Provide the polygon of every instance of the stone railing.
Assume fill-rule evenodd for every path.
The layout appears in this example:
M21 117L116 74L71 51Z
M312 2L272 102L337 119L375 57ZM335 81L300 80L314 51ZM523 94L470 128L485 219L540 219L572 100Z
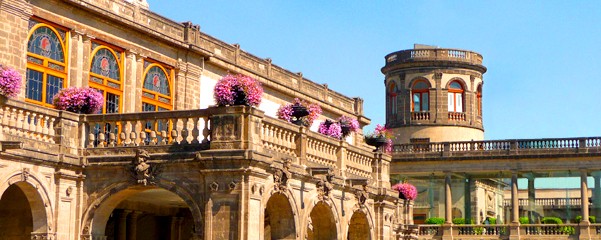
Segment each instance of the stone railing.
M405 144L398 144L393 146L393 152L396 154L409 153L446 152L464 152L487 151L518 150L557 149L557 150L568 149L597 148L601 148L601 137L588 137L584 138L565 138L543 139L524 139L502 140L478 141L446 142L427 143Z
M386 65L393 65L399 63L418 61L448 61L465 62L463 63L482 65L482 56L478 53L470 51L455 49L431 48L433 49L416 49L404 50L396 52L389 54L385 57L386 61Z
M448 119L454 121L466 121L466 114L462 112L448 112Z
M411 112L411 120L413 121L417 121L430 120L430 113L428 112Z
M496 224L448 225L438 225L422 224L417 226L417 239L429 240L430 239L450 239L457 238L470 240L493 239L507 239L511 236L512 239L578 239L581 230L586 229L590 232L590 237L597 237L601 234L596 230L601 228L601 224L591 224L588 226L581 226L577 224L523 224L519 225L505 224ZM588 236L583 236L587 239Z
M535 207L536 206L551 207L559 207L574 206L580 208L581 206L581 198L536 198L534 202ZM529 206L529 199L519 199L518 202L519 202L519 206ZM511 205L511 200L509 199L504 199L503 203L505 207L510 207ZM589 203L590 206L593 203Z
M0 107L0 122L1 130L5 136L8 135L34 140L46 143L53 144L59 141L56 134L55 123L59 117L59 112L48 109L44 109L28 103L4 99L0 99L8 103Z

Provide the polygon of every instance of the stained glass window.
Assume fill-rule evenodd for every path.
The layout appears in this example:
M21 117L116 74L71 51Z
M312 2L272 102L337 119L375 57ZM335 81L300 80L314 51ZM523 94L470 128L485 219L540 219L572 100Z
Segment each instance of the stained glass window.
M123 92L122 88L121 75L122 73L120 60L123 53L122 51L115 51L116 48L110 48L107 46L94 41L92 45L93 49L92 53L93 55L90 70L89 86L100 90L103 94L105 101L103 113L120 113L120 102Z
M144 81L143 84L142 101L147 104L153 105L155 107L153 111L157 111L159 107L168 110L172 110L172 101L170 83L170 71L166 70L163 66L155 63L149 63L145 71ZM145 111L150 111L150 109L142 109Z
M66 82L65 80L67 76L66 69L67 50L66 48L67 44L66 40L67 32L63 29L44 23L33 20L29 23L30 31L27 46L27 64L25 94L26 99L30 102L51 107L54 95L64 87Z
M156 66L152 66L148 71L145 78L144 84L144 88L148 90L160 93L164 95L170 96L169 85L166 73L160 67Z

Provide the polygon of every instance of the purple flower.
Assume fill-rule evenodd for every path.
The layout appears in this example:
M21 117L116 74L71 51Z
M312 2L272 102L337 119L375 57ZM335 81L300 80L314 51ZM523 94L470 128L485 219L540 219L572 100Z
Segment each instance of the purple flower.
M2 67L0 64L0 94L9 97L16 97L20 90L22 82L21 81L21 76L19 72L12 68L6 67Z
M64 110L76 113L86 114L99 113L101 110L104 103L104 99L102 93L95 89L88 87L84 88L68 87L70 88L63 89L56 94L53 99L53 103L56 108L60 110Z
M342 136L342 131L341 127L339 123L335 123L329 120L327 120L319 124L318 132L325 135L336 138L340 139Z
M293 107L295 105L300 105L306 107L309 114L308 116L304 117L304 121L305 125L310 126L314 120L318 118L322 111L319 105L295 98L293 103L289 103L281 105L278 110L276 114L277 114L278 118L291 122L292 121Z
M236 104L237 98L243 98L244 103L251 106L258 106L260 103L262 98L263 90L260 83L256 80L254 78L242 75L232 75L228 74L219 80L214 89L214 98L218 106L232 105ZM239 96L239 94L244 94L244 96Z
M399 183L392 186L392 189L397 191L402 194L408 200L415 200L417 197L417 190L415 186L411 184L407 183Z

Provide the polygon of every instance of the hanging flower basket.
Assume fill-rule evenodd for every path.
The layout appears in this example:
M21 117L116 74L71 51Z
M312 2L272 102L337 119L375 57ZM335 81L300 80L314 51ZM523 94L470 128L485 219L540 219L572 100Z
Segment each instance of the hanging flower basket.
M260 83L254 78L242 75L230 75L228 74L220 79L215 86L214 91L214 98L218 106L239 105L253 106L255 107L259 105L262 98L263 90Z
M368 145L376 147L375 151L374 152L382 149L384 152L388 153L392 152L392 142L391 135L392 135L389 130L385 127L378 124L373 132L366 135L365 135L364 139L366 143Z
M310 126L313 122L322 112L321 108L316 104L311 104L303 100L295 98L293 103L284 104L278 109L277 114L278 118L295 124L301 126Z
M345 116L340 116L342 117L338 118L338 122L341 128L342 132L342 138L345 138L350 135L351 132L356 132L358 131L360 127L358 122L357 119L351 117Z
M20 73L14 69L9 67L4 67L0 64L0 95L11 98L17 96L20 90L22 82Z
M341 139L343 134L342 135L342 130L340 125L341 124L327 120L320 124L318 131L320 133L334 138Z
M104 102L104 98L102 94L97 90L89 87L83 88L70 87L65 89L60 90L53 98L53 103L56 108L60 110L64 110L69 111L75 113L84 114L88 114L99 113L102 109Z

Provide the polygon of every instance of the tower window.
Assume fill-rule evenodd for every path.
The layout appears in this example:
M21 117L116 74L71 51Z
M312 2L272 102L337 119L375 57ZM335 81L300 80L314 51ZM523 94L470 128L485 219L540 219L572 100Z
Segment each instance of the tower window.
M392 116L397 114L397 96L398 88L395 82L393 81L388 85L387 92L387 99L388 113Z
M480 84L477 89L477 100L476 105L477 103L477 116L482 116L482 85Z
M448 111L451 112L462 112L464 111L463 106L463 98L464 90L462 85L457 81L454 81L449 84L448 93Z
M429 85L426 81L421 80L414 83L412 89L412 112L428 111L429 109Z

